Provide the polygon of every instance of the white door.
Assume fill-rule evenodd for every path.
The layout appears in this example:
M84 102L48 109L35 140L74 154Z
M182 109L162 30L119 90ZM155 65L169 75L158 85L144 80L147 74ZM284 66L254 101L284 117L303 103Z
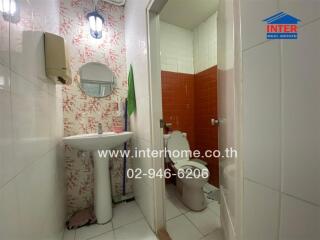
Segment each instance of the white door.
M239 17L235 10L238 9L233 0L221 0L218 15L218 103L219 127L219 149L225 157L220 159L220 179L221 201L221 219L225 234L226 240L241 239L241 215L242 169L240 158L240 118L241 96L239 93L241 85L240 80L241 73L240 69L240 59L236 56L240 56L240 49L238 46L240 42L239 36L240 28L237 24ZM225 150L231 148L237 151L227 156Z

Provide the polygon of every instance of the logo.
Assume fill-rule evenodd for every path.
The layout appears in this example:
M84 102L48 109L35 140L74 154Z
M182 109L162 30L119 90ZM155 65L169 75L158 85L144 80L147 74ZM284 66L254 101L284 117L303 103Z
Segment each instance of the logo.
M266 29L267 33L266 37L268 38L266 39L298 39L298 23L302 21L284 12L280 12L270 17L263 20L263 21L267 23Z

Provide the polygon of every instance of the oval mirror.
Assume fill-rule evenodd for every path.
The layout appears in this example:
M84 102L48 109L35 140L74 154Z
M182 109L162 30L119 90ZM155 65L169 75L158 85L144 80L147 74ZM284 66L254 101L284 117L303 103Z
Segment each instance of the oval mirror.
M79 70L80 82L80 87L88 96L95 97L104 97L109 96L112 92L116 85L116 78L111 70L105 65L100 63L95 62L85 63Z

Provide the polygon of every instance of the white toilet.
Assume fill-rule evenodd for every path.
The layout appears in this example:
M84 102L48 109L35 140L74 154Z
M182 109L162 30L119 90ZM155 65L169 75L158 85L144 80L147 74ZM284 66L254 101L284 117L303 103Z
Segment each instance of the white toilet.
M196 178L193 174L190 178L180 178L177 176L176 180L177 190L181 197L182 202L188 207L192 210L197 211L201 211L207 207L207 202L203 191L203 187L208 181L209 176L209 172L208 168L204 165L202 160L196 159L192 159L188 156L171 156L169 160L173 163L173 170L174 168L177 174L180 168L184 170L189 169L198 169L201 171L207 171L207 177L201 176ZM185 134L184 134L179 131L175 131L170 134L165 135L165 143L167 150L171 152L176 151L186 151L190 150L189 144Z

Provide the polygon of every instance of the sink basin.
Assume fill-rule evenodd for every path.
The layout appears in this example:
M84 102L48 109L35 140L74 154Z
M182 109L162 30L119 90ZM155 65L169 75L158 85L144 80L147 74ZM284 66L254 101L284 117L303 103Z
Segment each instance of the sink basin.
M109 150L114 148L126 142L132 137L133 133L131 132L116 133L112 132L106 132L102 134L85 134L72 136L64 138L64 143L69 145L80 150L89 151L93 152L94 168L94 209L98 224L104 224L110 221L112 217L112 211L111 188L110 181L109 162L109 158L108 154L99 154L99 150Z
M64 138L64 143L81 150L88 151L102 150L111 149L116 147L129 140L131 137L133 133L131 132L116 133L112 132L106 132L102 134L86 134L78 135L67 137Z

